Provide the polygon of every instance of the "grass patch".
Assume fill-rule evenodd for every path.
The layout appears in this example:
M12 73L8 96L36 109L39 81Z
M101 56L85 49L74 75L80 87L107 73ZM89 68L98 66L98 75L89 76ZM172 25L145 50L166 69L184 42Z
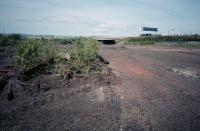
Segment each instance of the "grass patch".
M124 41L125 44L130 45L153 45L155 42L151 40L142 40L142 39L137 41L132 39L128 39Z
M124 40L123 39L124 44L135 45L151 45L157 43L162 43L160 44L168 42L171 43L181 43L176 45L178 46L191 47L197 47L199 46L198 42L200 41L200 36L198 35L182 35L180 36L154 36L150 37L152 36L144 37L136 37L128 38ZM190 43L193 42L195 43Z

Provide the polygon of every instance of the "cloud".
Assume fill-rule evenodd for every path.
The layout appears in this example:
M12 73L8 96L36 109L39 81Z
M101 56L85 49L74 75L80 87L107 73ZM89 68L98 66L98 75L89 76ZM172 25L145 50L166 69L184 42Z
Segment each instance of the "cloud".
M198 31L199 29L198 27L200 19L197 16L199 8L200 2L193 0L189 1L183 0L184 1L172 0L165 1L159 0L123 0L125 1L117 0L104 0L100 1L88 0L61 0L57 1L53 0L19 0L15 1L11 0L0 0L0 15L5 19L0 19L0 24L3 28L7 28L13 31L17 32L21 30L25 33L27 31L37 33L52 33L56 32L57 34L61 33L83 35L104 35L135 34L139 34L139 26L149 26L158 27L159 31L166 32L170 28L174 28L183 30L191 30Z
M27 17L15 18L12 20L16 22L31 23L29 22L34 23L45 23L60 24L74 23L75 24L88 23L93 19L88 18L88 16L86 16L79 14L68 14L66 15L61 15L53 16L55 15L49 16L43 16L31 17L32 16Z
M85 13L75 12L70 12L66 13L63 11L62 11L58 13L60 15L55 15L38 16L34 16L22 17L14 18L13 21L17 23L36 24L42 24L51 26L53 26L49 28L53 28L56 29L56 27L60 27L59 28L63 27L67 27L69 31L70 30L75 30L78 32L84 32L84 30L91 34L96 34L94 33L101 34L105 34L118 32L127 30L128 24L127 22L119 19L119 20L112 19L111 17L113 16L111 13L103 15L98 15L98 13L97 12L93 13L83 12ZM109 18L110 16L110 20Z

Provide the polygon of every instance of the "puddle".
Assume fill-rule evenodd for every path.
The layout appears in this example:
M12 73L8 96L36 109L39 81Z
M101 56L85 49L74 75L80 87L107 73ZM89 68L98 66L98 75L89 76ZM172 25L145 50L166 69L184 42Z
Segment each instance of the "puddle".
M180 68L169 68L169 71L171 71L180 75L187 77L191 77L196 79L200 79L200 74L197 72L192 70Z

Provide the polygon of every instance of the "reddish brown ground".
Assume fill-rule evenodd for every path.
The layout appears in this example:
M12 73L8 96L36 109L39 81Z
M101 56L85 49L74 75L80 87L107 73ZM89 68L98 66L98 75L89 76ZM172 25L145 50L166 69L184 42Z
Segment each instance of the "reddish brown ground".
M110 61L110 66L118 72L117 74L120 76L123 81L123 85L116 87L115 92L119 96L121 115L120 114L121 122L121 130L162 130L171 131L178 130L182 131L184 130L188 131L193 130L200 131L200 79L193 79L195 78L181 76L175 73L168 70L171 67L175 67L188 68L195 71L199 73L200 69L200 49L190 49L170 47L142 46L109 46L102 47L101 53L104 57Z

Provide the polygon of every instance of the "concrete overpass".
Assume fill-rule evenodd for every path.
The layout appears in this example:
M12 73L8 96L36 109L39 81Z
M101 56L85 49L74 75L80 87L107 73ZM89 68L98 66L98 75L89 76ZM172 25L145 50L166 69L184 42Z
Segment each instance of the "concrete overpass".
M98 37L93 37L93 38L98 40L99 41L103 44L117 44L115 43L122 39L124 38L120 37L110 37L96 36Z

